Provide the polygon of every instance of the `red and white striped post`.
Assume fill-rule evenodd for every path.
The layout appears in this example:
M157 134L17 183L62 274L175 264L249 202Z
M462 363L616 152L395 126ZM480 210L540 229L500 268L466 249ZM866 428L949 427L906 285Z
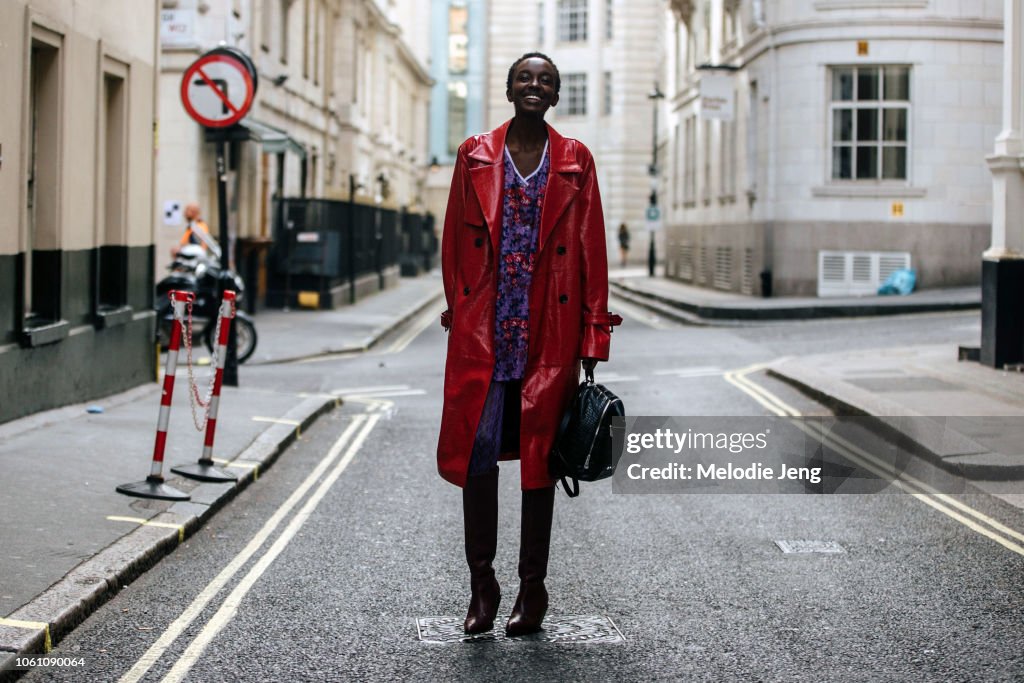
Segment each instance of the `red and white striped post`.
M216 425L230 330L230 322L235 316L236 291L225 290L219 313L220 318L216 351L217 362L212 392L207 410L207 423L203 451L197 464L173 467L172 471L178 474L203 481L216 482L236 481L238 476L215 466L213 459L213 448ZM192 386L190 390L197 391Z
M172 326L167 362L160 405L154 451L150 474L144 481L127 484L116 487L117 492L138 497L168 500L190 500L190 495L167 485L162 474L163 461L175 379L176 368L178 363L184 317L186 304L194 301L194 294L173 289L169 294L173 305L174 322Z

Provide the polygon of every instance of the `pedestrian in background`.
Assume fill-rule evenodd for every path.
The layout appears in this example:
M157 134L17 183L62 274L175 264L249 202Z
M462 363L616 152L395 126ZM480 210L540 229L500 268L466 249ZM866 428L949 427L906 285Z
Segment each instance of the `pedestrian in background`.
M620 249L620 268L626 268L628 253L630 246L630 232L626 223L622 222L619 227L618 238Z
M527 53L508 69L507 100L514 105L515 117L493 131L468 139L459 147L442 237L442 274L447 306L441 323L449 332L442 417L437 456L440 476L462 488L466 559L470 567L471 599L463 629L470 634L491 629L502 597L492 564L497 548L498 460L520 459L522 504L518 594L505 629L511 636L539 631L548 606L546 585L555 484L547 463L563 415L576 391L581 363L590 368L608 357L611 319L607 308L608 280L604 222L593 157L581 142L560 135L543 120L548 109L558 104L560 77L552 59L540 53Z
M211 251L210 247L213 242L208 225L201 217L201 210L199 204L191 203L184 208L184 216L186 220L186 228L178 245L171 250L172 258L176 257L181 247L190 244L200 245L209 255Z

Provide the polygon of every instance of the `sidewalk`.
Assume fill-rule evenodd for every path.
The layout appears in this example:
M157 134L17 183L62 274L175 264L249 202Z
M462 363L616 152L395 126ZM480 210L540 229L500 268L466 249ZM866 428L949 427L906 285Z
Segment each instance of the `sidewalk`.
M1024 374L1003 372L968 361L958 361L958 347L952 345L823 354L777 360L768 371L843 414L875 416L887 428L911 439L928 459L943 468L976 480L1002 481L1024 479ZM610 273L613 290L634 302L694 324L710 324L712 319L746 320L799 319L972 309L980 306L979 288L930 289L906 296L877 296L829 299L807 298L764 299L688 286L634 269Z
M923 290L904 296L829 297L787 297L763 298L693 286L658 276L649 277L646 270L629 269L610 272L610 282L613 293L658 312L694 324L713 324L718 321L762 321L886 315L971 309L979 308L981 300L980 286Z
M284 362L322 355L365 351L387 332L414 315L443 291L439 270L416 278L401 278L397 286L379 293L354 305L331 310L320 311L297 309L264 311L257 316L258 346L246 366ZM440 302L436 307L439 316L444 307Z
M889 428L903 434L923 449L927 459L943 468L973 479L1000 481L1024 479L1024 374L991 369L976 362L957 360L958 348L952 344L857 352L824 354L778 360L771 366L769 372L829 405L840 414L871 415Z
M237 483L210 484L182 478L170 472L172 466L194 463L200 456L202 438L195 430L189 405L187 372L179 366L163 472L169 484L192 495L191 501L174 503L130 497L115 492L115 486L146 479L151 461L161 388L154 382L111 397L41 413L0 425L0 499L4 502L0 549L0 680L12 663L14 653L40 652L92 612L110 596L191 535L224 504L266 470L303 429L339 403L332 397L304 397L293 393L224 387L217 428L215 456L231 463L226 468L239 476ZM255 359L268 363L341 351L364 350L419 311L435 303L442 289L436 274L401 280L398 286L336 311L263 312L255 317L259 338ZM211 368L198 368L196 381L204 387ZM102 413L86 413L87 406L100 406Z

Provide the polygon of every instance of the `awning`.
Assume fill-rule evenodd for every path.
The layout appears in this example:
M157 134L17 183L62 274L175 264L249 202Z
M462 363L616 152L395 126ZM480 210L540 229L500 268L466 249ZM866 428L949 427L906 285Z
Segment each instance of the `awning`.
M260 121L247 117L224 131L228 140L249 140L261 143L265 152L275 154L291 151L304 160L307 155L306 147L292 137L284 130ZM214 141L219 132L215 129L206 129L206 141Z

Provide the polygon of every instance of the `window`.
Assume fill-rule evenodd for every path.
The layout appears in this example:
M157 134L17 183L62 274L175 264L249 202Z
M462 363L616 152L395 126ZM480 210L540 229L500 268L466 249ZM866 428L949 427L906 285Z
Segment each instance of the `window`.
M279 25L279 36L280 60L282 64L287 64L289 55L289 18L290 8L293 0L281 0L280 7L281 15Z
M612 114L612 71L604 71L603 91L603 106L602 111L605 116Z
M310 76L311 50L312 46L311 33L311 7L310 0L304 0L302 11L303 25L302 49L303 59L302 72L304 78L308 80Z
M831 178L837 180L862 180L866 179L903 180L907 178L908 135L910 100L910 68L906 66L875 66L871 67L834 67L831 71L831 100L830 107L832 162Z
M102 83L102 126L100 130L100 209L98 213L103 241L98 247L98 258L95 263L96 301L97 312L115 309L127 303L127 260L125 218L128 177L125 172L127 159L127 85L128 65L106 58Z
M720 129L720 148L721 152L720 167L720 181L719 186L720 198L724 201L731 201L735 198L736 148L736 129L737 125L735 121L722 121Z
M260 9L261 22L260 29L260 47L263 52L269 52L271 48L271 42L273 22L272 11L272 4L273 0L263 0Z
M467 82L463 81L451 81L448 85L448 135L448 153L453 156L457 153L458 148L466 137L467 120L466 103L468 92Z
M674 127L674 133L673 138L674 144L674 148L672 175L673 180L672 195L672 202L674 207L678 208L682 197L682 191L683 175L681 166L684 152L683 142L680 129L680 124L676 123Z
M587 0L559 0L558 7L558 24L559 40L564 42L587 41Z
M450 6L449 11L449 34L448 67L449 73L459 75L467 73L468 61L468 9L464 6Z
M692 115L685 120L685 140L683 161L684 167L684 206L693 206L696 200L696 117Z
M613 37L613 6L614 0L605 0L605 38L610 41Z
M703 129L703 177L702 198L705 204L709 204L711 200L712 192L711 182L712 176L711 170L712 166L711 160L712 154L712 121L705 119Z
M567 115L572 116L578 115L581 116L586 115L587 85L587 75L584 73L573 73L563 75L562 80L565 87L565 97L567 105L566 110Z
M543 0L537 3L537 5L538 39L538 45L542 46L544 44L545 36L545 29L544 12L545 8Z
M22 274L20 281L23 327L27 329L60 319L61 263L58 236L59 224L61 121L62 108L61 55L62 37L35 26L31 47L29 107L27 198L27 230L25 234Z

